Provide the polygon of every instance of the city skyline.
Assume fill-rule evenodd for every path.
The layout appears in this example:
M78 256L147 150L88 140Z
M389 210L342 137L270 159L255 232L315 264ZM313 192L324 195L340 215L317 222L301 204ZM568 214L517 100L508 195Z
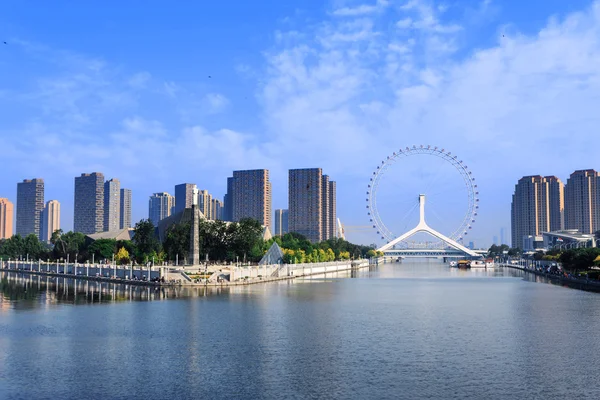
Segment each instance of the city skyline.
M210 216L206 219L215 219L216 215L212 208L216 206L222 218L225 218L225 205L222 199L214 198L208 192L207 190L199 190L199 196L203 192L209 196L211 205L209 209L210 209ZM501 244L511 244L512 240L506 240L504 232L506 227L496 227L496 231L492 231L493 236L488 240L484 239L480 239L468 240L471 241L476 242L480 240L487 244L483 247L489 247L489 245L494 244L494 238L500 240ZM563 188L564 198L559 201L566 203L566 186L561 179L552 175L547 176L542 179L547 179L550 185L559 183ZM566 208L563 204L564 209L560 217L561 219L559 227L560 226L565 229L576 229L574 228L568 228L566 220ZM13 233L16 234L16 230L15 228L17 219L16 216L16 205L11 201L9 197L5 196L5 198L13 204L14 211L13 220ZM593 172L597 177L600 173L595 172L595 170L591 169L585 169L583 170L578 170L569 174L567 179L564 180L566 181L573 176L573 174L580 172ZM141 213L142 217L138 219L134 220L134 223L142 219L150 219L148 211L148 205L146 205L146 211ZM273 208L271 219L273 226L273 233L275 229L274 224L276 220L277 216L276 214L279 209ZM69 225L68 222L65 224L62 215L59 224L62 229L71 230L74 228L68 228L64 226ZM554 221L549 231L555 231L557 227L556 225L556 213L551 221ZM190 189L198 186L194 184L177 184L173 186L177 189L177 186L187 185ZM121 197L119 203L121 211L126 203L127 205L127 200L123 201L123 197ZM129 198L131 198L131 189L120 189L121 196L124 191L129 194ZM41 232L43 221L43 208L40 214L40 232ZM596 221L600 218L600 214L594 213L592 217L592 215L589 217ZM108 182L119 181L118 179L112 179L103 183L103 189L106 189ZM105 227L104 222L105 221L104 212L106 210L106 206L103 205L103 216L102 218L103 222L102 226L104 231ZM600 191L600 185L595 186L591 189L596 193L596 191ZM227 184L233 182L231 176L225 181L228 183L222 186L227 186ZM595 226L600 226L600 220L599 222L594 222ZM323 175L323 179L329 179L328 175ZM535 177L537 176L531 175L520 179L526 178ZM335 191L336 182L332 181L333 186ZM44 178L39 178L40 182L44 182ZM107 197L103 192L103 200ZM131 219L131 209L129 209L129 214ZM507 225L512 228L512 222ZM123 223L123 218L120 218L121 224ZM289 187L286 186L287 192L289 192ZM285 206L289 208L288 201ZM222 198L225 198L227 193L225 193ZM118 229L123 229L120 224ZM175 196L173 196L173 202L175 202ZM221 204L216 205L215 202L219 202ZM141 214L138 211L136 214L137 215ZM372 239L370 243L375 242ZM538 177L543 178L539 174ZM59 211L60 209L60 201L59 203ZM363 244L367 244L367 242L363 242ZM330 223L334 222L332 219ZM88 174L81 174L84 175L90 175ZM510 208L509 211L510 214ZM367 239L368 242L368 236Z
M10 169L0 177L0 194L15 203L13 184L18 179L44 175L47 197L61 200L66 230L72 221L73 200L63 196L72 178L83 171L98 170L127 182L132 191L133 221L144 218L147 198L152 192L172 192L174 182L195 182L219 198L226 192L222 182L232 170L262 168L271 170L274 208L286 208L286 170L318 165L337 179L340 204L338 214L345 226L368 226L367 213L361 213L364 191L373 167L393 149L420 143L447 147L468 162L480 185L481 209L469 240L488 246L499 229L510 227L510 194L516 178L533 174L556 175L564 182L574 169L600 168L586 150L598 124L596 100L600 72L593 68L600 44L589 39L600 29L599 2L578 0L533 6L514 0L473 3L460 0L448 8L439 1L398 3L373 0L355 4L309 4L290 1L272 6L256 5L262 19L251 31L225 38L217 45L206 41L198 48L196 40L210 35L213 20L178 22L195 33L187 36L154 15L148 24L165 28L160 37L170 44L149 50L144 43L157 32L129 25L127 7L116 8L112 18L121 22L118 35L89 36L95 46L82 46L69 31L77 8L67 7L62 25L17 5L0 18L11 19L0 57L8 72L0 77L4 90L0 100L5 111L0 137ZM348 232L349 239L363 244L378 240L375 232ZM54 31L38 36L34 31L46 23L54 24ZM215 5L213 12L229 13L225 5ZM182 70L179 65L201 65L198 69ZM240 24L235 30L251 29ZM133 142L139 150L129 150Z

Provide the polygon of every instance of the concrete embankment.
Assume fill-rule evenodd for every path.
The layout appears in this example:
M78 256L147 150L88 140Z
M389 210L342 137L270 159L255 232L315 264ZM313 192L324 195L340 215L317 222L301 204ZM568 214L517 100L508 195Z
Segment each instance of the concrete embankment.
M598 281L584 279L548 273L538 270L519 265L507 264L496 264L500 266L523 271L535 275L544 277L555 283L563 284L566 286L582 290L597 292L600 292L600 282Z
M308 276L321 275L369 267L369 260L348 261L302 264L284 264L240 267L232 266L211 266L207 268L202 266L188 267L141 267L136 269L130 266L46 263L36 262L5 262L0 265L0 271L12 272L59 277L67 277L71 279L133 284L137 285L160 286L219 286L246 285L278 281ZM211 276L207 279L192 279L189 275L198 274L202 272L208 272ZM163 278L165 282L149 282L148 277L152 279Z

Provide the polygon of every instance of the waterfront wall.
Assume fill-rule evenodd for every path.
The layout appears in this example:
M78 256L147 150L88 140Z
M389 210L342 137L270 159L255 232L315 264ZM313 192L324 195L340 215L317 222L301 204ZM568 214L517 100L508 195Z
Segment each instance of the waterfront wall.
M320 263L290 264L281 264L262 266L238 267L232 267L230 270L230 282L242 280L262 278L263 280L272 279L282 279L329 273L349 270L355 268L361 268L369 266L369 260L361 260L349 261L328 262Z
M85 277L98 277L124 279L135 279L142 280L143 278L150 279L158 278L164 275L164 267L155 267L151 268L143 266L120 266L104 264L54 263L28 261L3 261L0 265L0 269L9 270L29 271L44 274L67 274Z

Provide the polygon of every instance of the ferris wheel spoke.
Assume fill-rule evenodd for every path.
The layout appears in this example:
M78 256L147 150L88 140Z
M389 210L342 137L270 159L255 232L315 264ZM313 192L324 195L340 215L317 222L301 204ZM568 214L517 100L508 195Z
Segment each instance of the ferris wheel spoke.
M421 171L414 174L408 173L426 185L424 191L418 191L427 195L429 205L442 205L441 209L450 205L459 204L461 196L466 194L467 210L463 217L458 218L460 225L448 236L456 240L462 240L462 236L471 228L477 214L478 204L478 195L472 174L464 163L457 156L436 147L422 145L418 146L414 146L401 149L384 159L373 173L368 186L367 201L368 214L372 222L382 239L393 240L396 236L384 223L378 210L377 197L377 192L385 174L390 172L390 167L405 160L409 157L415 155L434 156L440 160L434 163L428 162L428 165L433 165L434 173L428 175ZM395 196L394 200L389 202L379 202L386 208L398 209L411 204L410 210L393 226L403 225L418 206L413 197L409 199ZM463 182L458 188L456 184L445 185L448 181L440 178L447 177L444 173L444 166L452 166L459 174ZM434 207L427 211L435 218L447 225L448 220L441 217ZM403 187L406 193L406 186L403 186L401 180L394 179L394 186L398 188ZM432 188L436 189L432 193L428 193ZM405 228L410 228L407 223ZM426 176L431 176L428 180ZM457 198L456 194L461 194Z

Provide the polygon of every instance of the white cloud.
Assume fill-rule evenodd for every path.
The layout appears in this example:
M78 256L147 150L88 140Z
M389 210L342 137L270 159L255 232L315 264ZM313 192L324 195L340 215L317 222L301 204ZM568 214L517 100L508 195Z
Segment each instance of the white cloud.
M353 17L367 15L383 11L390 3L386 0L377 0L376 4L372 5L364 4L359 5L355 7L345 7L334 10L332 14L335 16L344 17Z
M552 20L538 34L530 36L517 33L488 48L467 52L463 58L456 58L459 42L455 36L469 27L447 20L440 9L426 1L411 1L404 4L395 20L421 33L408 39L400 33L379 34L379 19L375 16L367 20L362 17L337 23L328 21L316 30L316 35L326 32L328 37L353 37L352 41L297 41L269 54L269 76L263 87L265 118L270 132L277 133L280 149L295 149L289 153L288 163L318 164L333 175L342 175L355 189L341 187L346 198L360 197L361 182L368 181L369 165L395 148L412 144L436 144L452 149L470 163L480 181L485 200L479 234L489 241L492 229L508 225L510 194L517 179L526 174L557 174L564 179L576 168L600 168L593 153L585 150L596 135L600 119L597 94L600 90L600 4L596 1L588 10ZM351 216L348 223L359 226L364 222L364 216ZM365 25L370 27L370 35L363 35ZM392 9L383 18L395 18ZM316 143L323 150L315 154L314 149Z
M213 114L223 112L229 104L231 102L224 95L217 93L208 93L203 100L203 105L206 113Z

